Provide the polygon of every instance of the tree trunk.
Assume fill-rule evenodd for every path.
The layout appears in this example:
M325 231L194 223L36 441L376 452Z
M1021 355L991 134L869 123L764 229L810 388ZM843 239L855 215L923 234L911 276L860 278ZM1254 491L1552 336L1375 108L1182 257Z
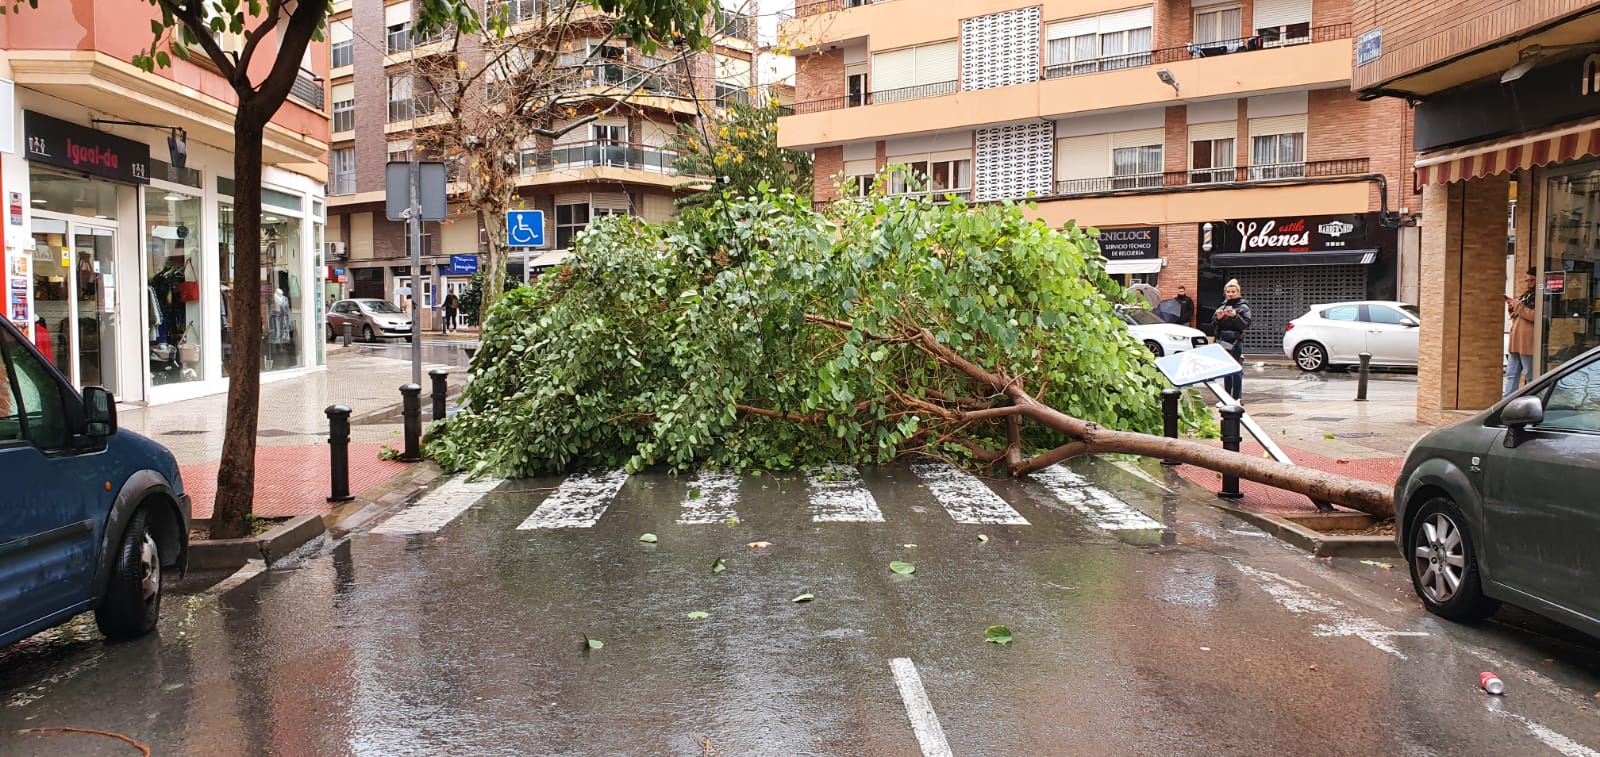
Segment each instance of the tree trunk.
M249 532L246 517L252 510L261 367L262 319L261 251L260 247L261 187L264 130L271 113L262 115L242 100L236 117L234 151L234 263L230 310L231 354L227 360L229 387L222 455L217 476L216 496L209 535L214 539L244 537Z
M510 203L487 198L479 203L479 212L488 241L484 267L479 319L480 326L486 324L489 312L504 297L507 269L507 256L505 218Z

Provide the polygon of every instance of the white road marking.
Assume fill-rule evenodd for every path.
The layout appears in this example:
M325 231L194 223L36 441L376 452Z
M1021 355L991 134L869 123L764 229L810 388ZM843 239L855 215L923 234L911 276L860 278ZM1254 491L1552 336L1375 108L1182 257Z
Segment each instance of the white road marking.
M1033 473L1032 477L1047 488L1057 499L1090 518L1096 526L1109 531L1130 530L1161 530L1164 525L1105 491L1091 485L1081 476L1056 464Z
M564 481L517 529L522 530L568 528L590 528L596 524L629 476L624 469L618 470L576 474Z
M1500 700L1490 698L1488 707L1491 711L1521 724L1537 739L1553 750L1567 757L1600 757L1600 753L1558 732L1522 716L1499 709Z
M703 469L689 482L690 492L682 504L682 514L676 523L687 525L699 525L721 523L738 516L735 509L738 499L740 477L735 473Z
M909 658L894 658L889 663L914 732L924 757L949 757L953 754L925 691L914 663Z
M372 529L373 534L401 535L436 532L454 520L502 483L505 479L489 478L469 481L465 475L458 475L424 495L412 506L404 510Z
M1259 587L1292 613L1323 616L1328 622L1314 626L1312 635L1324 637L1353 636L1362 639L1374 647L1402 659L1408 659L1392 642L1393 637L1423 637L1431 635L1425 632L1397 631L1389 628L1372 619L1358 616L1341 602L1318 593L1303 584L1275 573L1251 567L1230 559L1229 563L1242 573L1254 579Z
M1029 525L1028 521L978 478L942 462L912 464L912 470L927 486L955 522L963 524L984 524Z
M208 593L223 594L237 587L266 570L265 560L252 559L227 578L208 589Z
M865 487L856 468L843 465L829 465L807 473L814 522L884 522L884 516L872 495Z

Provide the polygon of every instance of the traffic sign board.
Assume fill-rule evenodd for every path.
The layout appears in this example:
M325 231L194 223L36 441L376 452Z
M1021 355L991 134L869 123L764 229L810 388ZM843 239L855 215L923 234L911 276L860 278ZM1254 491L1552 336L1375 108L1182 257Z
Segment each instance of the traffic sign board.
M1241 372L1242 368L1230 353L1218 344L1211 344L1195 350L1177 353L1156 360L1156 365L1174 386L1186 386Z
M508 245L512 247L545 247L545 231L543 210L508 210L506 219Z

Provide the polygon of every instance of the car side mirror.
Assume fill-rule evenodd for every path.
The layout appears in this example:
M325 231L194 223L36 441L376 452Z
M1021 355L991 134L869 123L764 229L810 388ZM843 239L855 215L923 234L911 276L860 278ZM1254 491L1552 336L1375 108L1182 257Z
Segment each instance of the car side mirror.
M113 394L101 386L85 387L82 393L86 424L86 435L92 438L106 438L112 436L117 430L116 406Z
M1415 328L1420 326L1420 322L1410 319L1402 320L1402 324L1407 327Z
M1544 416L1542 404L1539 398L1530 396L1515 398L1505 406L1501 413L1501 422L1509 429L1505 441L1505 447L1514 448L1520 441L1520 437L1527 432L1527 428L1542 423Z

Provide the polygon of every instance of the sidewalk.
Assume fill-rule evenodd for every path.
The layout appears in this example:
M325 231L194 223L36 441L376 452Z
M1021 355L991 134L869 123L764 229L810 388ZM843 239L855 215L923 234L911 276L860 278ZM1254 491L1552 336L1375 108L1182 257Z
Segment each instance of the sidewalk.
M351 406L350 492L357 494L407 469L410 464L378 459L382 446L403 447L399 386L411 381L410 362L359 345L346 348L327 346L327 370L262 385L258 428L254 512L259 517L279 517L326 512L329 489L328 423L324 410L332 404ZM227 397L226 393L184 401L119 411L119 425L165 445L177 457L186 491L191 495L194 519L210 518L215 496L216 476L223 444ZM464 356L454 348L425 350L424 372L435 367L451 367L450 394L458 394L465 380ZM423 422L430 420L429 392L424 375Z
M1357 375L1338 372L1303 373L1289 365L1269 362L1260 367L1247 357L1244 405L1250 416L1296 464L1389 486L1397 480L1410 444L1433 428L1415 420L1416 379L1414 374L1374 373L1370 378L1367 402L1356 402ZM1275 514L1315 512L1315 506L1304 496L1243 480L1241 490L1246 496L1236 502L1241 507ZM1191 466L1179 466L1178 472L1192 482L1215 492L1220 486L1220 474ZM1240 452L1259 457L1265 451L1247 435Z

